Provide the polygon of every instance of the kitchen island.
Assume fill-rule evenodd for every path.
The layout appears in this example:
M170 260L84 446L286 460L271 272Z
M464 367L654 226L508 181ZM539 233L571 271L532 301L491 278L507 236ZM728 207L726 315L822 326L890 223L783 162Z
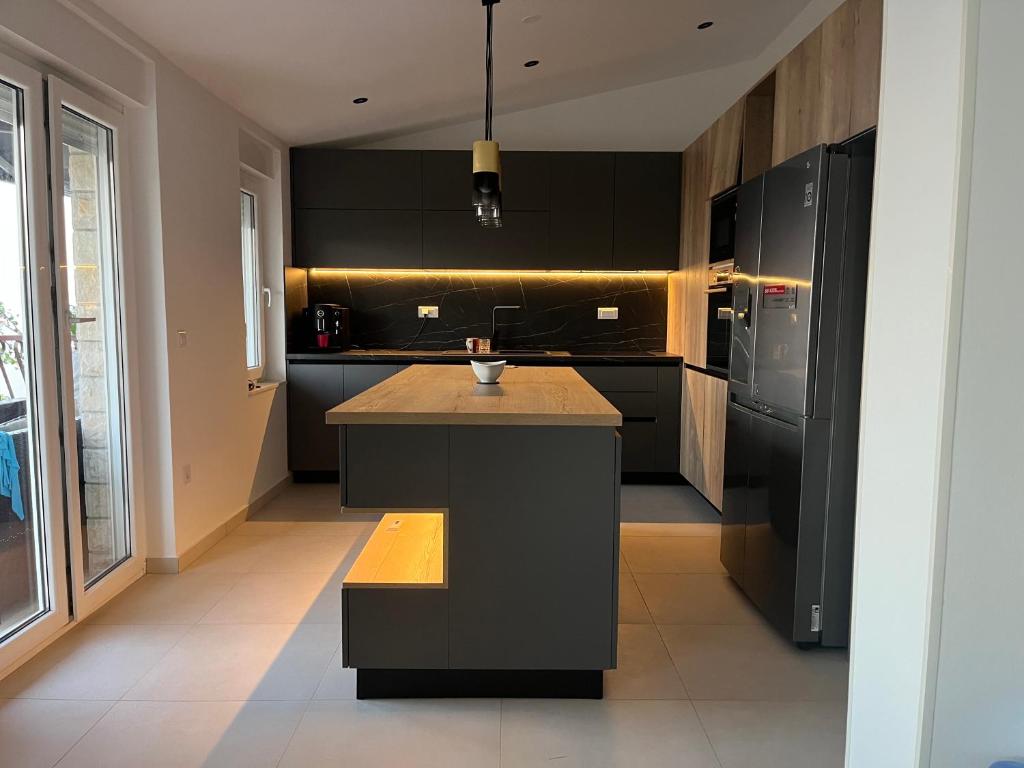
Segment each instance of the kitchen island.
M569 368L509 367L497 385L478 385L469 366L415 365L326 412L327 424L338 425L341 504L345 510L379 510L387 512L342 585L343 665L357 669L357 697L462 696L601 697L602 671L616 666L620 439L621 414L577 373Z

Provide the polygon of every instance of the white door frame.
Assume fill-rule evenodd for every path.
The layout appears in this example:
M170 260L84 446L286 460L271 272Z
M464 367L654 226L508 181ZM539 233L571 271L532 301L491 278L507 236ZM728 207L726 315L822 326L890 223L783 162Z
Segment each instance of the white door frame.
M45 558L43 573L49 593L49 610L8 639L0 648L0 675L50 640L70 623L67 580L65 530L65 504L61 467L59 394L50 350L55 349L55 330L53 320L51 289L53 282L49 249L47 186L46 170L45 99L41 73L0 53L0 78L22 90L24 113L24 174L26 209L21 217L27 224L26 274L30 316L26 325L31 334L31 341L26 350L31 373L33 415L38 455L38 486L40 493L33 503L44 526L43 550Z
M122 459L124 463L129 557L86 590L82 547L84 537L79 513L78 472L76 446L72 440L65 440L64 451L70 556L74 617L79 620L87 616L145 573L143 514L137 513L143 497L139 474L141 463L137 447L140 435L138 399L131 383L136 377L132 375L135 346L129 342L129 329L135 327L133 311L129 312L131 292L125 221L130 218L125 204L130 197L125 188L127 175L122 144L123 114L54 76L48 77L50 156L51 175L63 174L61 109L65 106L110 129L113 136L113 161L114 187L112 191L115 247L114 261L118 331L118 354L121 405ZM65 413L73 416L75 407L71 375L70 330L68 316L67 282L62 273L56 281L57 311L57 330L61 343L59 347L63 386L61 395ZM66 248L62 184L52 183L51 202L54 261L60 268L70 263Z

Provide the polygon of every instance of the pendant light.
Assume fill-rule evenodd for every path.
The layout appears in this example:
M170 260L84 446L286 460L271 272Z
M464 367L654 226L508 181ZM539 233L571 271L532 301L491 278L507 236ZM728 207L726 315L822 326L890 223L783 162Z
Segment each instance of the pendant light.
M501 0L481 0L486 9L485 78L485 113L484 117L485 133L484 139L473 142L473 205L480 225L489 228L501 227L501 173L499 147L498 143L492 140L493 94L492 43L493 17L493 7Z

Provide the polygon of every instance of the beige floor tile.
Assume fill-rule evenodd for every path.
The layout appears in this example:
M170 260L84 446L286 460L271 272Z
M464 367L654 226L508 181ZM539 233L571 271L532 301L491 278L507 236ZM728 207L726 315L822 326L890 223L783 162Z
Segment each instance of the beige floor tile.
M248 573L240 576L234 586L201 619L201 624L294 623L333 623L340 626L340 578L327 573Z
M60 768L199 768L204 767L273 768L281 757L305 707L305 702L151 702L125 701L117 704L59 764Z
M0 700L0 765L22 768L51 768L102 716L113 705L109 702L87 701L27 700Z
M260 625L196 625L124 698L131 700L178 701L283 700L306 700L312 697L340 640L340 629L324 625L264 624Z
M705 574L635 574L634 579L655 623L663 624L761 624L763 619L756 609L730 580L728 576Z
M341 663L341 651L340 647L330 661L318 686L313 698L317 700L354 700L356 693L356 670L351 668L342 668Z
M250 565L250 573L314 573L344 576L366 541L355 537L321 536L300 536L286 535L274 537L272 546L267 549Z
M662 573L674 573L678 574L697 573L727 574L719 559L720 539L716 537L677 536L673 537L658 536L646 537L637 537L630 536L621 538L621 548L633 574Z
M373 521L343 521L317 522L296 522L289 531L289 535L296 536L310 536L367 537L376 529L377 522Z
M628 536L703 537L711 536L720 537L721 525L717 523L667 523L623 522L620 528L621 536Z
M613 701L503 700L501 719L501 768L513 768L552 765L576 768L625 768L635 766L646 768L718 768L710 745L691 704L685 701Z
M297 483L289 486L281 493L269 502L264 508L273 506L299 508L310 507L330 508L336 511L340 508L340 486L335 483Z
M138 581L88 619L90 624L194 624L227 593L239 578L238 574L187 571L177 575L147 575Z
M781 637L770 626L705 626L661 625L660 629L666 645L692 700L753 700L774 701L797 700L846 700L848 664L845 651L819 649L801 650Z
M844 763L846 708L845 702L696 702L695 707L723 768L842 768Z
M278 536L290 533L295 527L296 523L289 521L271 521L247 520L230 532L230 536Z
M649 624L621 624L618 628L617 668L604 673L604 693L606 699L687 699L686 693L656 626Z
M188 567L185 572L202 573L246 573L250 571L254 563L264 557L274 546L275 538L264 536L242 536L228 535L212 547Z
M633 577L628 570L620 569L619 584L619 622L625 624L652 624L652 619L650 614Z
M316 766L344 766L348 768L382 768L386 766L415 766L419 768L497 768L499 761L499 702L495 700L448 700L368 701L313 701L303 717L280 764L282 768L310 768Z
M85 624L75 628L44 651L0 682L0 698L21 698L87 700L117 700L164 656L188 630L188 626L99 625Z

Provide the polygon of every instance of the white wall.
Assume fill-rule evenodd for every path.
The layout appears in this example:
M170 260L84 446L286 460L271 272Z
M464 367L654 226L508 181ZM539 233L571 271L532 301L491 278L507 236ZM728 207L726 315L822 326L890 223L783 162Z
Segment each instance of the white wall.
M904 0L884 4L882 77L864 367L856 544L847 765L856 768L904 768L927 765L940 609L962 273L963 213L961 193L969 166L964 148L970 132L970 88L964 88L965 74L970 71L972 40L965 0ZM979 626L979 644L990 629Z
M997 759L1024 758L1024 510L1020 482L1023 458L1024 412L1017 405L1024 376L1024 350L1020 337L1020 286L1024 286L1019 227L1024 218L1024 199L1019 186L1024 174L1024 157L1016 150L1024 115L1019 79L1024 67L1019 31L1024 27L1024 5L1017 0L980 0L977 73L960 346L952 452L946 553L931 756L933 768L985 767Z
M505 150L679 151L689 145L723 112L770 71L781 58L798 44L841 4L843 0L811 0L806 7L770 45L749 60L727 67L639 85L511 113L496 112L494 133ZM482 119L402 135L359 145L368 148L395 149L466 149L482 135Z
M109 103L123 106L126 119L123 148L130 173L132 241L124 249L136 270L138 327L130 329L138 352L131 371L142 394L145 497L137 502L136 512L146 517L148 557L177 556L286 477L284 388L251 396L247 393L241 282L239 189L240 142L248 158L261 157L261 171L271 171L261 190L264 271L275 294L268 338L268 374L283 378L284 364L282 265L289 255L287 176L281 142L212 96L139 38L85 0L4 0L0 17L0 40L29 56L43 68L86 87ZM188 330L189 345L178 347L176 330ZM191 464L192 483L184 483L185 464Z

